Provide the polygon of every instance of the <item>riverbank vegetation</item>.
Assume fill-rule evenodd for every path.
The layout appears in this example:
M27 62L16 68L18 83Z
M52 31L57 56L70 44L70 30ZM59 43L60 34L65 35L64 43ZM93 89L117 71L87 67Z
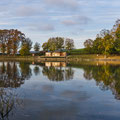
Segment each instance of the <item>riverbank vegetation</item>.
M115 24L111 30L107 30L105 29L101 30L99 34L97 34L95 40L89 39L84 42L84 47L86 48L79 49L75 49L74 40L69 38L57 37L53 37L48 39L48 41L42 44L42 50L43 48L42 54L36 54L38 55L42 55L47 51L65 51L69 54L67 55L83 55L90 54L88 55L95 54L104 55L105 57L109 55L119 55L120 53L120 20L117 20ZM27 56L31 54L30 52L32 48L34 49L34 52L40 52L40 43L36 42L33 47L33 45L33 43L31 39L26 37L25 34L18 30L12 29L8 30L0 30L0 53L3 55L16 55Z
M16 56L14 55L19 55L26 56L30 55L30 50L33 48L34 49L34 53L37 52L37 53L40 52L40 43L36 42L33 47L33 44L33 43L31 39L26 37L25 34L20 31L16 29L12 29L8 30L7 29L3 30L0 30L0 53L3 55L8 55L8 56L12 55ZM52 37L54 38L50 38L47 42L43 43L42 47L44 52L47 51L67 50L66 51L73 49L74 47L74 40L67 38L66 39L61 37Z
M107 30L105 29L101 30L99 34L98 33L95 40L89 39L84 42L85 49L84 50L89 54L102 54L106 56L112 54L120 54L120 20L117 20L115 24L111 30Z

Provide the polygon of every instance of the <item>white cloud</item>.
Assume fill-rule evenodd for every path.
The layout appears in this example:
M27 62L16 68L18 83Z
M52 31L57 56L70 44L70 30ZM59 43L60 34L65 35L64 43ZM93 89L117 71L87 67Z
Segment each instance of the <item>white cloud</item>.
M63 10L63 8L66 9L75 9L79 7L79 3L78 0L44 0L46 4L56 7L57 7L61 8L61 6Z
M39 9L35 7L31 6L32 7L28 6L19 6L21 7L17 8L16 13L15 11L16 16L24 16L22 17L28 16L26 17L31 16L39 15L45 13L45 10L44 9L39 7Z
M51 24L46 23L42 23L42 24L37 23L35 24L29 24L28 27L29 30L38 31L47 31L45 32L50 31L54 31L55 29L53 25Z
M69 18L62 21L62 25L63 24L67 26L71 26L80 25L84 25L88 23L90 20L91 22L91 19L85 16L73 16L69 17Z

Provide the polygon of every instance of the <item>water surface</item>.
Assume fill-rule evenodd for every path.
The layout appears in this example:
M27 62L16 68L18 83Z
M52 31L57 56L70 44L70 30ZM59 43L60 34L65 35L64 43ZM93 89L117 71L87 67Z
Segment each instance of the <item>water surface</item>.
M67 64L63 62L49 62L45 63L25 62L12 62L6 61L8 62L0 62L0 118L5 120L9 119L10 120L119 120L120 118L120 65L86 65L80 64L75 66L70 64Z

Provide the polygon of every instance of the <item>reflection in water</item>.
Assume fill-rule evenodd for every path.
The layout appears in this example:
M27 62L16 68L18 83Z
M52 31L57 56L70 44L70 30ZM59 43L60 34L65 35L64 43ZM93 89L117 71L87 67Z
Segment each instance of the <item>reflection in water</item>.
M23 103L17 98L17 96L14 91L10 89L0 88L0 120L2 120L9 119L9 114L17 107L15 106L19 105Z
M115 100L107 97L112 95L108 94L103 94L103 92L97 91L95 86L94 82L82 82L87 80L95 80L97 86L99 86L101 90L105 91L106 90L111 90L115 96L115 98L120 100L120 65L115 66L111 65L97 65L99 66L91 65L86 65L80 64L76 66L79 70L70 66L66 66L66 63L60 62L35 63L21 62L1 62L0 65L0 119L4 120L8 119L13 120L28 120L26 119L32 120L38 118L38 119L43 118L48 119L52 118L59 119L69 119L73 120L77 116L77 120L81 117L82 118L90 118L93 120L99 118L99 113L101 113L101 119L105 117L105 115L110 116L111 119L115 116L113 114L112 118L110 115L120 109L119 104L110 104ZM18 105L23 105L24 102L24 110ZM84 79L82 77L79 79L82 72ZM65 82L66 80L70 80L69 82ZM102 102L99 101L101 97ZM107 107L103 106L107 105Z
M32 77L32 72L30 67L30 63L22 62L20 62L19 66L21 70L20 73L21 73L21 77L24 79L28 79L26 80L30 79L31 75Z
M32 75L32 71L30 65L32 64L24 62L20 62L19 64L15 62L2 62L0 65L0 87L2 87L9 88L7 87L15 88L20 87L23 83L24 85L25 80L29 80L30 79ZM56 81L61 81L73 79L74 72L72 68L70 67L62 67L67 65L63 62L48 62L44 64L47 65L47 66L44 66L42 70L43 75L48 77L49 80ZM40 73L40 67L38 65L34 65L33 72L36 74L34 75L39 75ZM47 67L49 66L50 64L50 67ZM56 66L58 67L55 67Z
M53 67L51 66L56 67L66 67L66 63L64 62L45 62L45 66L48 67Z
M70 67L66 67L66 63L64 62L45 62L45 66L43 68L42 72L45 77L46 75L48 79L52 81L61 81L73 79L74 74L74 70Z
M118 64L117 66L109 65L105 64L107 65L97 65L99 66L91 65L79 65L79 68L82 68L84 71L84 77L88 80L94 79L96 82L97 86L99 86L101 90L108 90L108 89L112 90L113 94L115 95L116 99L120 99L120 67ZM0 65L0 87L9 88L17 88L24 84L25 80L29 80L32 76L32 70L30 66L31 64L26 62L22 62L18 63L14 62L1 62ZM47 76L48 80L55 81L62 81L69 80L73 79L74 75L74 71L72 67L62 67L67 65L63 62L47 62L44 64L46 65L41 67L42 69L42 74L43 76ZM40 75L40 69L41 64L39 65L34 64L33 71L35 75Z
M52 67L54 66L50 67L45 67L47 66L43 67L43 72L42 70L43 75L48 77L49 80L54 81L61 81L73 79L74 72L71 67L66 68L64 69L61 67L57 68L59 67Z
M111 90L115 96L116 99L120 99L120 66L105 65L99 66L94 66L88 65L90 66L83 66L84 72L84 77L88 80L94 79L95 80L97 85L99 86L101 90L106 90L111 89Z
M21 101L17 99L17 95L15 94L15 90L12 88L17 88L21 87L21 85L25 83L25 80L29 80L31 78L32 74L32 69L30 65L31 65L30 63L22 62L19 63L15 62L1 62L0 65L0 119L9 119L9 114L13 111L17 104L18 106L20 102ZM49 63L52 66L48 67L46 66L42 67L41 66L43 75L48 77L49 80L56 81L60 81L73 79L74 72L71 67L68 67L64 68L62 67L67 65L63 63L59 63L53 62L54 63ZM39 75L40 75L40 66L38 65L33 64L33 71L36 76ZM48 89L50 89L49 91L52 89L50 88ZM48 65L48 62L47 64L45 65Z
M36 76L40 74L40 68L37 66L34 67L34 72Z
M24 84L24 80L27 79L29 79L30 78L32 74L31 75L31 70L29 66L29 64L20 63L19 68L15 62L2 62L0 66L0 87L8 88L9 87L16 88L21 86L21 84Z

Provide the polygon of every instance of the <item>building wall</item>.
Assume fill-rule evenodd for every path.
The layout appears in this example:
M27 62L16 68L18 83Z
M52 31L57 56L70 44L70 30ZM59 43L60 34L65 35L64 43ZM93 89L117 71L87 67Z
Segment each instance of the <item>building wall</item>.
M67 56L67 53L66 52L61 52L61 56L65 56L63 57Z
M56 57L61 57L59 56L66 57L67 55L67 53L65 52L56 52L50 53L52 52L47 52L46 51L45 56L51 57L49 56Z
M60 52L53 52L52 54L53 58L54 56L58 57L61 56Z
M52 66L52 62L45 62L45 66L47 67L51 67Z
M45 56L52 56L51 52L47 52L46 51Z

